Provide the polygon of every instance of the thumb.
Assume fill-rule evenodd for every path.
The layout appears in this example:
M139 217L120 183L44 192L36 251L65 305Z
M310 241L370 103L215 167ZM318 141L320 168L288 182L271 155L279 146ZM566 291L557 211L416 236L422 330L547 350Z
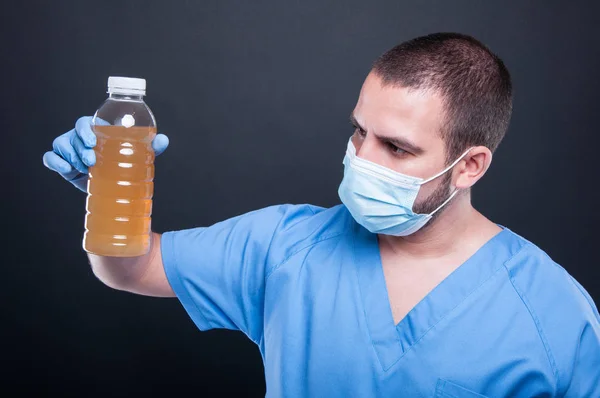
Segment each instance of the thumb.
M159 134L153 139L152 143L152 147L155 153L155 155L159 155L165 151L169 144L169 140L167 136L163 134Z

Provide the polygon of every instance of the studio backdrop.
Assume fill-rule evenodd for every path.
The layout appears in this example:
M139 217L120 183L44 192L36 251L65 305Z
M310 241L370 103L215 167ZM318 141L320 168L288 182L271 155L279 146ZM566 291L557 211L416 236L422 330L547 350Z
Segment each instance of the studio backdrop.
M473 205L485 215L537 244L582 283L596 302L600 301L600 274L597 257L600 218L598 208L598 106L600 51L597 14L594 1L251 1L160 1L156 0L96 1L24 1L4 0L0 14L2 88L0 125L2 148L2 267L4 368L0 391L85 396L137 396L160 395L221 396L234 391L240 396L265 396L265 385L260 350L241 333L223 330L199 332L177 299L150 298L112 290L95 278L82 248L86 195L43 166L42 157L57 136L71 129L79 117L92 114L105 98L108 75L139 77L147 79L147 102L156 116L159 131L170 136L170 148L157 158L152 226L158 232L203 226L273 204L306 203L327 207L340 203L337 191L343 172L342 160L352 128L348 119L374 58L400 42L429 33L454 31L474 36L502 58L513 77L514 105L510 128L485 177L473 189Z

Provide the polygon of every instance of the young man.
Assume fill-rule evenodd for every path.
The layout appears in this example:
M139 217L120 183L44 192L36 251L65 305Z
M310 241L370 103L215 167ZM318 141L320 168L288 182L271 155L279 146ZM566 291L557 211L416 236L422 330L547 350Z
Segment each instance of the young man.
M95 275L110 287L145 295L178 297L199 329L226 328L242 331L259 346L265 365L267 396L276 397L524 397L541 396L600 397L600 327L598 311L585 289L535 245L485 217L471 206L470 189L485 174L509 123L512 104L511 76L500 59L478 41L462 34L442 33L418 38L398 45L378 58L366 79L351 117L355 128L344 158L344 177L338 191L343 204L327 209L309 205L285 205L268 207L206 227L154 235L151 253L140 258L124 259L89 256ZM44 158L46 165L83 189L86 167L94 163L94 139L89 118L81 118L74 129L59 138ZM168 142L161 134L153 144L159 154Z

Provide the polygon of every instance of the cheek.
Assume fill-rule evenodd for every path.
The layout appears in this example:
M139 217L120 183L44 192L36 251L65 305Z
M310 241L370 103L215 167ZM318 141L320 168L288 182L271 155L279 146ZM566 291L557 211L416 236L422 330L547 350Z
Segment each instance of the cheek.
M451 189L453 178L452 171L449 171L448 174L445 174L432 181L421 186L418 194L416 199L416 203L423 203L424 201L429 199L438 200L441 198L445 198L451 194Z
M357 152L359 151L362 141L358 135L359 134L353 134L351 138L351 140Z
M417 197L415 201L416 203L420 203L427 199L428 198L433 194L440 183L441 182L436 180L429 183L422 185L419 190Z
M418 157L410 157L399 162L400 169L399 172L412 176L427 179L433 176L442 170L445 164L441 161L439 156L431 155L423 155ZM421 190L430 190L432 192L439 183L439 181L442 177L441 176L436 179L422 186ZM432 185L434 189L429 189Z

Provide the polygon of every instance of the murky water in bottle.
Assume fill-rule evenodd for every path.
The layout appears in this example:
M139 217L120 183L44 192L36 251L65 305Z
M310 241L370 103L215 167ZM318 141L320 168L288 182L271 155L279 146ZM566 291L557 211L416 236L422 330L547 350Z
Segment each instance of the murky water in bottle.
M97 139L97 144L94 149L96 154L96 164L89 168L88 195L86 209L85 230L83 246L86 251L104 256L126 257L143 255L149 250L150 242L154 168L154 153L151 143L156 134L156 127L93 126Z

